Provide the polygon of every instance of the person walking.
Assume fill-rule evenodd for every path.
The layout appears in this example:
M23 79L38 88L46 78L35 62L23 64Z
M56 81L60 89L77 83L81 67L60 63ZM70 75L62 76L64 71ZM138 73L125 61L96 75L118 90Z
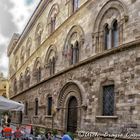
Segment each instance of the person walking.
M3 136L6 138L4 139L8 139L11 140L12 136L12 129L9 125L8 123L7 125L3 130Z
M6 127L3 123L1 133L2 137L4 137L4 128Z
M16 131L14 132L14 136L15 140L17 140L21 139L22 135L21 131L19 127L16 127Z
M72 139L67 133L63 135L62 140L72 140Z
M51 132L48 132L47 135L47 140L52 140Z

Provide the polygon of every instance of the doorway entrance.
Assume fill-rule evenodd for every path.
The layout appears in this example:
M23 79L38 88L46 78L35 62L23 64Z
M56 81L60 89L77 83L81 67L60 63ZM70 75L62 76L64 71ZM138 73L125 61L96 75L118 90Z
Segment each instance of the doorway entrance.
M77 105L78 107L77 99L73 96L72 96L69 101L68 105L68 109L67 122L67 130L68 132L72 132L75 133L77 129L77 122L78 114Z

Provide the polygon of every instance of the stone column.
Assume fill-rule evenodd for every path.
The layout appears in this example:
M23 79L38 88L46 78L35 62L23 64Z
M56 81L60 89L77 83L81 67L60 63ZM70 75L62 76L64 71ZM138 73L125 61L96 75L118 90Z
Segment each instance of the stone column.
M119 45L122 45L123 43L123 29L124 19L123 19L118 23L119 25L118 24L119 30Z
M103 36L103 32L100 32L99 35L99 52L102 52L103 50L103 45L104 47L103 43L104 41Z
M96 33L95 36L95 52L98 53L99 51L99 33Z

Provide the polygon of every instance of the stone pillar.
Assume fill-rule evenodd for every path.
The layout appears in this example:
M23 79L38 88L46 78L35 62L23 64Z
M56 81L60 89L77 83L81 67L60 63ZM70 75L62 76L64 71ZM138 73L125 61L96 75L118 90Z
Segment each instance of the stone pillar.
M119 45L122 45L123 43L123 28L124 20L122 19L119 23Z
M100 32L99 35L99 52L102 52L103 50L103 46L104 46L103 42L104 42L103 36L103 32Z
M95 36L95 52L98 53L99 51L99 33L96 33Z

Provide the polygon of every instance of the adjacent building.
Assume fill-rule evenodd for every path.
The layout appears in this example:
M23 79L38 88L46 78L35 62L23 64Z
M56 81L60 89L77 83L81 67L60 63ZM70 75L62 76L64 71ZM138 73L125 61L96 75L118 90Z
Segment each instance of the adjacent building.
M0 96L3 96L7 98L9 97L8 94L8 80L4 77L3 73L0 73Z
M70 131L75 133L78 131L83 130L93 132L99 132L103 134L106 132L114 134L118 133L125 134L120 137L122 137L130 130L138 134L140 126L140 83L140 23L140 0L41 0L23 31L21 35L14 34L11 40L8 48L9 66L9 85L10 99L25 103L25 111L20 117L20 121L23 123L30 123L36 126L43 126L47 128L54 129L61 131Z

